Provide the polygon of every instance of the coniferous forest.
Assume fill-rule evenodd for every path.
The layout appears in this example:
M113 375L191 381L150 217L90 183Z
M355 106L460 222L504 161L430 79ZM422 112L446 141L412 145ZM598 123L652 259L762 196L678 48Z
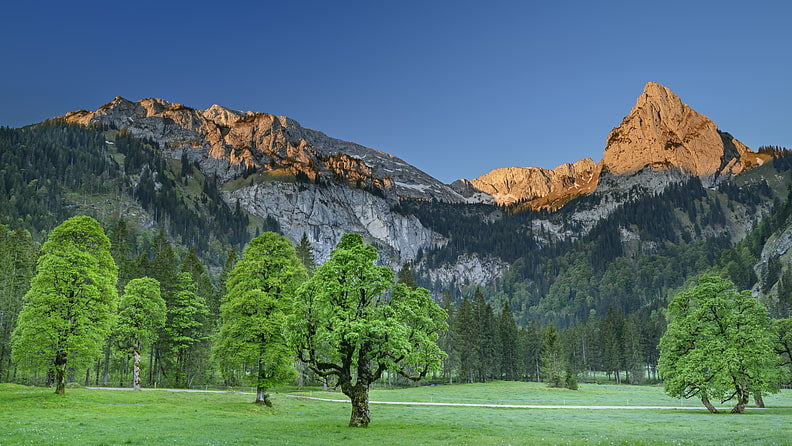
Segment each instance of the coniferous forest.
M581 229L570 216L573 210L596 206L598 196L580 197L558 211L525 211L517 208L403 201L393 210L412 216L450 241L441 248L423 253L415 264L403 267L398 280L411 287L425 286L448 314L448 329L438 333L438 344L447 355L443 368L429 378L434 382L478 382L492 380L542 380L553 386L575 388L578 380L639 384L658 381L659 342L667 327L667 307L670 299L696 275L706 272L729 278L738 290L755 289L774 320L788 319L792 302L792 274L779 255L762 256L766 241L792 225L792 207L788 187L792 182L789 150L776 147L760 148L775 159L766 167L780 181L770 184L759 176L707 189L696 179L670 186L657 196L636 195L580 237L560 238L531 224L538 217L549 219L565 230ZM225 203L216 178L206 176L190 161L166 159L152 142L136 138L124 131L102 126L84 127L55 120L19 129L0 128L0 380L42 385L54 378L46 374L26 373L11 360L10 340L48 235L71 216L86 215L98 220L110 242L109 251L118 269L116 291L122 297L131 281L146 277L157 280L166 318L141 345L141 382L147 386L246 385L258 364L244 364L230 371L213 359L212 348L220 329L221 306L227 293L227 278L250 240L263 233L280 231L275 219L259 219ZM458 288L433 283L417 267L434 268L465 253L485 253L510 262L510 271L488 286ZM69 371L69 379L87 385L130 385L133 371L132 353L112 330L102 343L102 353L93 364ZM737 212L750 216L764 215L743 238L730 237L728 216ZM309 273L315 267L306 238L294 242L298 256ZM781 337L777 348L789 364L788 324L779 323ZM300 366L298 382L334 385ZM407 383L404 378L391 374L382 379L390 384ZM624 232L639 236L625 241Z

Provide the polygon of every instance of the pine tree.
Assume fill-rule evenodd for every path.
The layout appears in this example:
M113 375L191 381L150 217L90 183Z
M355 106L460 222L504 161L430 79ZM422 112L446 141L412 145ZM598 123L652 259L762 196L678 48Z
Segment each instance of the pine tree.
M29 288L31 279L35 273L36 257L36 248L29 233L20 230L10 231L5 226L0 225L0 287L0 381L10 381L13 367L11 359L11 335L16 325L17 317L23 305L23 299Z
M548 324L544 330L544 336L541 355L541 362L542 366L541 371L545 382L551 387L563 387L566 383L566 371L568 366L564 358L558 332L553 324Z
M295 249L297 258L301 261L310 277L316 266L315 261L313 257L311 245L305 232L304 231L302 237L299 243Z
M518 339L518 330L508 299L501 310L498 322L499 326L499 336L500 340L499 344L500 348L501 369L500 376L506 380L516 380L518 375L518 349L517 345Z

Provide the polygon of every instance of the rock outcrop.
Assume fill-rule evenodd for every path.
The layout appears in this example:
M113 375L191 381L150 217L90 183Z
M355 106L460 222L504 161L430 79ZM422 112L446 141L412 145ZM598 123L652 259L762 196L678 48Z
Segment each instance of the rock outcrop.
M628 176L645 169L660 171L676 168L701 179L704 185L712 186L741 172L747 160L753 160L753 151L727 133L719 131L715 123L705 116L693 110L669 89L655 82L648 82L629 115L624 118L621 124L610 132L601 164L604 173L616 176Z
M287 172L300 181L311 183L331 183L369 190L392 198L432 200L448 202L461 202L465 199L446 185L397 157L353 143L332 138L318 131L302 128L298 122L290 118L263 113L235 111L216 105L204 110L198 110L160 99L151 98L134 102L118 97L95 112L80 111L67 114L64 118L69 121L83 124L100 123L127 130L137 137L146 138L157 142L165 154L176 159L186 156L191 161L199 164L203 172L216 175L223 183L246 172L267 171Z
M317 185L271 181L253 184L224 194L226 201L232 204L239 203L241 207L258 216L270 216L278 220L282 233L294 240L299 240L304 232L314 249L314 256L317 261L324 261L344 233L352 232L363 234L380 249L380 261L398 268L402 263L414 261L421 250L429 250L445 242L443 237L423 226L415 216L405 216L391 211L389 202L376 195L363 190L345 187L322 187Z
M119 97L94 112L80 111L67 114L65 120L85 125L100 123L130 132L134 136L150 140L157 144L167 157L195 162L204 174L216 176L224 186L224 199L232 206L237 203L254 216L275 218L285 234L298 241L304 232L312 243L315 258L322 261L346 232L360 233L379 247L383 262L396 266L414 259L421 250L428 250L443 242L443 237L424 227L416 217L406 217L390 211L399 200L410 199L458 203L466 200L449 187L397 157L356 144L328 137L321 132L304 128L290 118L262 113L237 111L214 105L205 110L197 110L160 99L146 99L135 102Z
M496 169L476 179L468 180L458 180L451 184L460 194L481 202L490 201L499 205L510 205L516 203L527 203L533 208L538 208L550 206L555 202L565 196L572 196L590 192L596 184L596 179L598 175L598 166L590 157L574 163L565 163L552 170L533 167L515 167ZM483 194L483 198L476 198L476 194Z

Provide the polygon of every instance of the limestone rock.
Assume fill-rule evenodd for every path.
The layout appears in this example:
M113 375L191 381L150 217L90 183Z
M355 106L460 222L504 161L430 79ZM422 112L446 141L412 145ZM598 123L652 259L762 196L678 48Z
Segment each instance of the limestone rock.
M455 262L446 264L439 268L426 270L426 266L421 262L416 269L424 270L428 278L434 283L440 284L444 288L454 285L461 287L469 285L491 285L495 280L503 275L509 268L509 264L498 258L489 256L485 257L481 257L476 254L465 254L458 257Z
M176 159L186 156L192 162L198 163L204 173L217 175L221 182L226 182L245 172L268 171L280 176L290 176L304 182L344 184L351 187L364 189L393 198L432 200L448 202L463 202L464 198L446 185L397 157L353 143L331 138L320 132L304 128L296 121L290 118L263 113L235 111L216 105L204 110L198 110L160 99L150 98L135 102L118 97L95 112L80 111L67 114L65 120L86 125L97 122L128 130L136 137L147 138L157 142L165 154Z
M496 169L476 179L468 180L459 180L451 185L461 194L473 198L475 193L481 193L491 197L491 201L499 205L509 205L520 202L531 202L551 196L560 197L566 194L572 195L590 191L589 185L596 184L597 164L589 157L574 163L565 163L552 170L533 167L513 167ZM483 202L487 199L480 198L476 201Z
M241 207L258 216L276 218L283 233L294 240L299 240L304 232L313 246L316 261L323 262L344 234L350 232L363 234L380 249L380 259L384 263L398 268L402 263L413 261L421 250L428 250L446 242L442 236L424 227L415 216L405 216L392 212L389 201L363 190L344 187L322 187L310 184L278 182L263 182L250 185L225 194L224 198L231 204L239 203Z
M712 186L741 172L744 167L744 157L750 157L754 152L727 133L719 131L715 123L705 116L694 111L669 89L655 82L648 82L629 114L618 127L610 132L602 161L603 171L616 176L630 175L647 168L657 171L675 168L702 179L703 185Z

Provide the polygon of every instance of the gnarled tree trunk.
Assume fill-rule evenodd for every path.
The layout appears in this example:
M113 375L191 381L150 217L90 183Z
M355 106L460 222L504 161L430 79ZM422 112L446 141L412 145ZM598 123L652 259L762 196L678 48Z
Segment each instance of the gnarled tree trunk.
M352 411L349 424L350 427L367 427L370 421L370 414L368 400L368 387L360 383L349 387L349 393L345 392L350 397L352 406Z
M55 364L55 369L56 373L55 380L55 384L56 388L55 393L59 395L65 395L65 390L67 367L67 357L65 352L60 351L56 353Z
M737 395L738 401L734 408L731 411L731 413L743 414L746 406L748 402L749 393L744 379L743 379L737 390Z
M755 406L758 408L765 408L765 405L761 393L757 392L754 395Z
M702 394L701 396L701 400L704 405L708 410L709 412L713 414L717 414L718 412L717 408L715 408L709 400L706 394Z
M260 358L259 361L257 386L257 390L255 404L262 404L268 407L272 407L272 403L269 399L269 396L266 392L267 388L262 385L262 383L266 377L266 370L263 362Z

